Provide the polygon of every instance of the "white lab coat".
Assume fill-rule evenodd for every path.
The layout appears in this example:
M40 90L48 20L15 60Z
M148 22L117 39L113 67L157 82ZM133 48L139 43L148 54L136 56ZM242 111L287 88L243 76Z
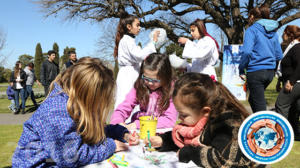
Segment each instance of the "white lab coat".
M141 63L146 57L152 53L155 53L156 51L155 45L153 43L149 43L147 46L142 49L140 46L136 45L135 40L134 38L128 35L124 35L120 41L119 43L118 50L118 58L119 70L116 81L117 89L116 87L116 91L115 110L119 104L123 102L128 92L133 88L134 84L134 83L138 77Z
M186 43L182 54L183 58L188 58L192 59L192 63L187 66L187 71L190 72L195 72L202 73L210 75L214 75L216 78L216 72L214 66L219 58L218 48L217 47L214 40L210 37L208 36L204 36L204 37L198 40L198 42L194 42L189 40Z

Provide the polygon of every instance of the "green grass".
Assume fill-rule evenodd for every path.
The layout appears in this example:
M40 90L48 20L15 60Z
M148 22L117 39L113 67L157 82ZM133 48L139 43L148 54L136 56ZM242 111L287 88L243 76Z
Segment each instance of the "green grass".
M22 125L0 125L0 166L1 168L4 167L11 166L11 161L13 154L14 151L17 146L17 143L22 132Z
M11 103L11 101L7 99L0 99L0 113L11 113L11 112L8 108L8 107ZM33 104L30 97L28 97L26 103L26 107L24 108L28 109L28 107L32 107L33 105ZM36 98L37 103L41 103L43 101L44 97L40 97L42 98ZM21 100L20 98L20 102L21 104Z
M272 164L271 167L274 168L298 168L300 164L300 159L299 161L300 155L300 143L299 141L295 141L295 142L291 151L288 156L279 162L277 163Z

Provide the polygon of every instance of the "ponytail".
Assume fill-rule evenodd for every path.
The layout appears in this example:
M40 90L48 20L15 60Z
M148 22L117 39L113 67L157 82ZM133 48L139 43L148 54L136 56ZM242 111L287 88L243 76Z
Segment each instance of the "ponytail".
M117 29L115 41L114 56L115 59L117 59L118 55L118 49L119 43L121 39L124 35L124 34L128 33L127 24L131 24L130 25L134 22L135 19L139 19L136 16L130 15L126 12L123 12L119 15L121 15L120 18L119 25L118 23Z

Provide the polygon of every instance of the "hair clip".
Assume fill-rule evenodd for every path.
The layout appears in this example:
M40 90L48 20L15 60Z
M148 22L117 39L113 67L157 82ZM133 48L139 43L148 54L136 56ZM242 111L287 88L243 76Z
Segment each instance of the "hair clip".
M215 76L213 75L211 75L210 77L214 83L215 82L216 82Z

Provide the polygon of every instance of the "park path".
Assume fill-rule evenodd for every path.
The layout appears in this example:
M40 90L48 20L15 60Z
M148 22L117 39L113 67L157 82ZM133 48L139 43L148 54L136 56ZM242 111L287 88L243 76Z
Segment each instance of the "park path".
M15 115L11 113L1 113L0 116L0 125L22 125L25 121L29 119L33 113L32 111L31 113L21 114Z

